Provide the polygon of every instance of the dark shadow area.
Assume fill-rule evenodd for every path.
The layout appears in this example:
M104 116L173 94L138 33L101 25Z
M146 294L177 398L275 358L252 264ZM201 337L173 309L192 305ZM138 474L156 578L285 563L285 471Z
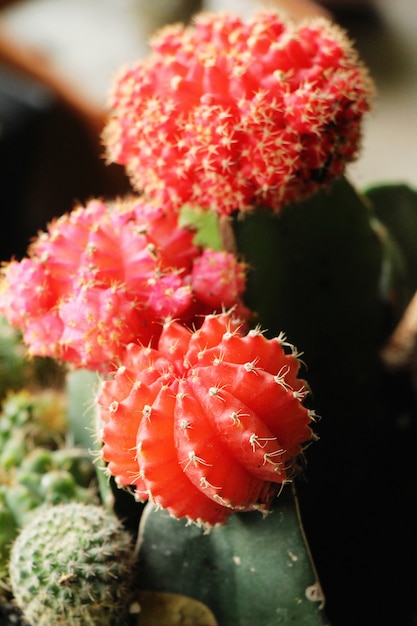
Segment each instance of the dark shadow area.
M99 137L93 137L78 118L63 107L47 88L0 66L0 169L1 173L0 194L1 199L0 260L7 261L13 256L20 258L25 255L28 243L40 230L44 230L48 221L71 210L76 203L85 203L91 197L112 197L120 195L131 189L123 170L117 166L107 166L104 161Z

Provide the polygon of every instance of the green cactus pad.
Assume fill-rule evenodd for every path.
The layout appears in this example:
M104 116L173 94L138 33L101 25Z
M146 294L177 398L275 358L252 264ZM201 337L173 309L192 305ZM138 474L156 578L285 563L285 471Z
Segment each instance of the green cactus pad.
M32 519L21 531L13 545L10 558L10 582L15 599L28 623L34 626L110 626L123 624L123 619L127 620L134 580L135 562L130 535L115 516L100 506L71 503L39 509Z
M300 626L318 626L324 624L324 602L300 524L295 500L291 491L284 490L271 514L264 518L257 512L245 513L233 515L225 526L216 526L208 533L196 526L174 518L165 511L156 511L150 504L142 517L141 540L139 555L139 583L141 588L187 595L207 605L213 613L221 626L275 626L279 624L296 624Z

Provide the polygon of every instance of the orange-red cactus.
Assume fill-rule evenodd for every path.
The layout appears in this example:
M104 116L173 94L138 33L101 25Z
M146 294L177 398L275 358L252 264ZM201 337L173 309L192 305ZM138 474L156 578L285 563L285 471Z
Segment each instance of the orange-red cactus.
M199 329L193 332L176 322L169 322L164 326L157 349L147 348L132 344L128 347L125 362L111 378L103 382L97 400L99 411L99 434L103 442L102 454L109 473L114 475L119 486L134 485L138 500L150 499L174 515L207 525L224 522L233 511L267 510L281 483L289 479L297 469L297 460L304 444L313 437L310 425L312 414L302 403L307 392L305 382L298 377L299 363L295 349L282 336L269 340L257 329L244 333L239 321L230 312L217 315L208 315Z

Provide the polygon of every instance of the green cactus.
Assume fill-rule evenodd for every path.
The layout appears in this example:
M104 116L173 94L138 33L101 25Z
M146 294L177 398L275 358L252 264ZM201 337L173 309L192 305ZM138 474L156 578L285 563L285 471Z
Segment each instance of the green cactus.
M392 186L358 193L345 178L341 178L307 201L285 208L277 217L262 209L232 221L236 248L250 267L246 303L257 312L257 321L273 335L283 328L289 339L303 351L314 408L322 418L315 426L320 441L306 451L305 479L297 483L302 520L326 598L326 613L330 622L337 622L343 612L342 623L398 623L401 610L393 598L398 597L407 579L403 577L396 590L379 610L378 602L386 571L403 571L400 548L383 554L381 537L404 533L399 521L411 515L410 497L393 473L381 480L381 459L389 458L392 467L404 466L405 448L394 422L398 413L414 411L409 380L389 375L380 359L381 350L416 288L417 194L404 186ZM396 514L386 516L381 505L387 493L395 494ZM355 592L345 607L345 591L355 579ZM367 566L358 566L365 553Z
M21 465L15 469L13 481L8 485L6 500L19 525L23 525L30 517L33 509L44 504L57 504L74 501L88 503L98 503L97 483L95 471L92 460L84 450L75 448L61 449L54 451L40 448L36 448L22 460ZM80 464L84 462L86 466L82 475L72 472L70 462L76 468L75 460Z
M22 342L20 333L8 323L4 316L0 315L0 399L4 398L8 390L13 389L19 389L22 385L22 380L26 378L28 371L28 363L25 357L25 349Z
M14 515L10 510L5 500L5 494L6 488L2 485L0 485L0 581L4 580L6 576L8 560L9 558L10 546L18 531L18 527ZM2 596L2 588L0 584L0 601Z
M271 513L264 518L257 512L236 514L223 526L216 526L208 533L202 529L172 517L165 511L157 511L149 504L142 517L140 534L141 540L138 558L139 568L139 584L143 588L159 591L186 594L207 605L215 616L220 626L273 626L280 624L296 624L300 626L319 626L325 624L324 603L319 581L305 543L299 520L296 502L291 489L284 489Z
M22 526L31 519L36 509L45 504L57 504L74 501L95 504L99 502L96 470L90 452L80 447L74 447L66 445L66 398L60 391L46 390L36 393L24 389L16 392L9 392L3 402L0 417L0 573L7 570L11 543ZM8 592L0 587L0 598Z
M43 507L20 532L12 547L10 562L10 580L14 597L28 623L34 626L107 626L120 625L128 621L130 604L133 598L135 574L135 560L131 536L124 528L118 518L100 506L80 504L75 502L51 507Z
M4 399L1 407L0 420L0 470L19 464L22 457L37 446L45 446L53 448L63 445L66 434L67 425L66 408L66 398L63 392L51 389L32 392L25 388L16 392L9 392Z

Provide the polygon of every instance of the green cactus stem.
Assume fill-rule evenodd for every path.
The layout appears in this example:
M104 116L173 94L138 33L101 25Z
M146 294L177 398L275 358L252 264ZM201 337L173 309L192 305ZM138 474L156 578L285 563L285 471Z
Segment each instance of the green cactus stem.
M124 528L118 518L100 506L69 503L41 509L21 531L12 547L10 562L10 580L14 597L27 622L32 626L120 626L128 621L133 590L135 561L131 543L132 537Z
M68 404L68 428L75 443L92 453L97 452L95 464L98 486L102 504L110 510L114 510L115 500L111 484L104 472L104 464L98 453L102 443L96 437L95 419L96 421L94 398L97 392L97 387L99 380L96 372L84 369L68 372L66 385Z
M319 371L334 368L334 344L336 340L343 356L342 371L354 381L357 377L357 343L361 343L363 356L369 365L383 334L383 301L385 296L380 289L383 248L371 220L373 216L367 205L345 178L336 181L329 190L321 191L305 202L285 207L277 216L268 209L259 209L248 215L236 216L232 221L236 250L248 264L249 269L245 303L255 312L256 320L273 336L284 330L291 341L302 349L309 368L309 377Z
M216 526L208 533L196 526L174 518L165 511L158 511L148 504L141 521L139 555L138 554L140 588L188 595L207 605L215 616L220 626L273 626L280 624L296 624L300 626L317 626L325 624L324 603L319 582L306 545L299 518L294 492L287 485L270 514L263 518L259 512L241 513L232 516L224 526Z
M381 350L417 287L417 193L403 185L390 185L357 192L345 177L341 177L330 186L304 202L288 206L275 215L268 208L255 210L245 215L236 214L221 223L227 248L234 250L249 267L245 303L255 312L253 324L259 323L273 337L283 330L290 341L303 351L314 410L321 418L314 428L320 440L306 451L305 480L298 480L297 489L303 523L326 598L326 613L330 622L362 625L386 619L389 613L392 623L398 623L399 602L407 577L399 575L394 584L395 590L379 610L379 599L387 571L410 571L402 566L407 552L403 529L398 520L411 518L412 508L407 488L412 478L401 484L393 471L381 471L381 459L389 459L389 468L403 467L402 476L415 476L412 451L405 455L414 438L404 442L396 426L396 416L416 410L409 381L388 374L380 356ZM395 544L387 551L382 548L382 537L393 536L393 527L397 528ZM389 516L384 505L387 493L394 494L396 505ZM211 240L208 228L198 235L203 240ZM356 590L346 603L346 590L353 585ZM409 471L404 471L405 458L410 458Z
M305 202L288 206L274 217L267 208L231 221L237 251L249 265L246 304L256 312L256 320L273 335L282 330L301 351L308 368L307 376L316 413L322 417L315 428L320 440L306 451L305 479L297 484L303 523L326 597L326 612L330 622L339 624L400 623L399 613L405 609L399 599L408 580L407 547L416 540L408 534L406 542L401 519L415 519L407 488L392 469L400 466L403 476L415 476L415 467L406 461L412 452L405 431L402 437L396 421L401 414L416 410L408 381L388 374L380 356L382 347L416 289L417 247L417 194L401 185L370 189L359 194L344 177ZM383 606L378 601L389 570L399 573ZM396 501L388 515L384 502L389 492ZM389 549L384 549L384 537L396 537ZM354 585L354 592L346 603L346 590ZM389 459L386 471L382 470L381 459Z

